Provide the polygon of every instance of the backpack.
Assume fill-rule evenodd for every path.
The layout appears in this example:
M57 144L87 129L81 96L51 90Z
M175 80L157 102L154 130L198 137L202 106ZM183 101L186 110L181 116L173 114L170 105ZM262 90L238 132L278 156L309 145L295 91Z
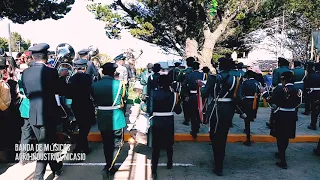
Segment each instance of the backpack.
M1 111L5 111L10 106L11 100L10 86L6 83L4 81L0 81L0 109Z

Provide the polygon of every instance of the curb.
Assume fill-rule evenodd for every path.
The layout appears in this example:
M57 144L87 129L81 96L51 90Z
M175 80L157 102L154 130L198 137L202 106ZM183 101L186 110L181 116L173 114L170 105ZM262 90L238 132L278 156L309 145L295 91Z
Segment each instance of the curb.
M195 141L190 134L186 134L180 133L182 134L175 134L174 138L176 142L210 142L210 139L209 134L198 134L198 137ZM320 135L297 135L295 139L290 139L291 144L292 143L315 143L319 141ZM252 135L251 137L251 141L256 142L260 142L271 143L276 142L276 138L273 137L269 135ZM246 135L244 134L228 134L228 137L227 142L231 143L242 142L246 141ZM101 137L100 132L90 132L88 136L88 141L91 142L102 142L102 138ZM124 136L125 141L128 141L131 137L129 133L125 133ZM57 133L58 138L59 142L63 140L63 134L61 133ZM79 133L74 133L75 136L79 135L77 134Z

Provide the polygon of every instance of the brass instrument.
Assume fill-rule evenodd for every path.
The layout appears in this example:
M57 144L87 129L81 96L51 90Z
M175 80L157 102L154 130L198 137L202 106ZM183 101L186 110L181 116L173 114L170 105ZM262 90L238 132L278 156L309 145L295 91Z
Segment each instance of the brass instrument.
M61 68L65 68L72 72L66 77L66 81L68 82L70 78L74 73L73 60L75 56L75 52L72 46L66 43L62 43L58 45L56 49L56 56L55 60L53 64L53 68L55 68L58 70Z
M100 62L100 58L97 56L99 53L99 49L96 47L92 45L87 48L90 50L88 54L89 58L88 56L88 60L92 60L93 58L97 58Z

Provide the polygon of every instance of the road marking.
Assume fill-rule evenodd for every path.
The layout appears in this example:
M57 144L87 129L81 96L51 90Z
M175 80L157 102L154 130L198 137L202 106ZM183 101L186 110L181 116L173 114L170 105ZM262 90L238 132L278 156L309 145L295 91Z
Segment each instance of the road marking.
M63 165L68 166L104 166L107 164L105 163L63 163ZM135 163L115 163L116 166L126 165L133 166L142 165L147 166L151 166L151 164ZM177 163L173 163L173 166L177 167L181 166L179 167L187 167L196 166L192 164ZM165 163L159 163L158 166L167 166L167 164Z

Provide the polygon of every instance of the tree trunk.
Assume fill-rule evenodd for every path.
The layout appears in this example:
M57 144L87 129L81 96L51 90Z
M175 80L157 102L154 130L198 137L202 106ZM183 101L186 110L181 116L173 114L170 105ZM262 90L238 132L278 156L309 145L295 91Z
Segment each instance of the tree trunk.
M186 41L186 58L189 57L197 57L198 53L197 52L198 47L198 43L195 39L187 38Z
M228 18L223 18L221 22L218 26L216 30L213 32L210 31L209 27L204 27L204 43L201 52L199 52L197 57L198 57L202 67L204 66L208 66L213 74L215 71L211 64L213 50L218 40L221 36L226 30L228 25L236 15L237 14L236 12L227 17Z

